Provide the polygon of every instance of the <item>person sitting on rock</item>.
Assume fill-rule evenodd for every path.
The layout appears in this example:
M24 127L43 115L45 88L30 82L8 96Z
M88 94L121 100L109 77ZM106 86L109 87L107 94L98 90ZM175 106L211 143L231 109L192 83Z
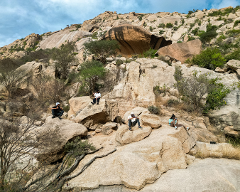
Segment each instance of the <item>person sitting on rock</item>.
M64 112L62 108L60 107L60 103L58 102L57 101L56 106L52 107L52 116L53 114L52 118L59 117L57 118L61 119L61 115L62 116Z
M171 117L169 120L169 125L176 128L175 129L179 128L177 127L182 127L182 125L187 131L191 128L188 127L185 127L184 125L180 124L178 124L178 120L175 116L173 113Z
M95 94L94 92L93 94L95 98L94 97L93 102L91 102L93 105L96 104L96 101L98 106L99 104L99 103L101 96L101 94L98 90Z
M131 112L130 117L129 115L128 120L129 130L132 131L131 127L134 127L138 122L138 127L141 128L142 128L140 125L140 123L139 118L135 116L133 112Z

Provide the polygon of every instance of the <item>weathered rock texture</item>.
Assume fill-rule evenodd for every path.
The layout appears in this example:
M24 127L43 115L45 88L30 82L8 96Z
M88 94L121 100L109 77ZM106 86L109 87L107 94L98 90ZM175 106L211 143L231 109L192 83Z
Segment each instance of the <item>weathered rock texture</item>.
M37 158L39 161L43 161L52 162L59 160L63 155L62 150L67 141L77 136L86 136L87 134L87 129L84 125L76 123L73 122L65 119L61 119L61 120L57 118L52 119L50 115L46 120L45 124L38 128L34 129L34 134L36 134L36 138L41 141L40 142L39 151L38 150Z
M182 62L183 64L186 60L187 59L192 57L195 55L199 54L202 48L202 44L200 40L198 38L197 40L193 40L186 43L185 42L181 43L175 43L171 45L164 47L160 48L157 52L158 55L169 56Z
M185 157L185 153L188 153L190 148L195 145L195 139L190 137L184 129L176 130L168 126L158 129L154 129L150 135L144 139L138 142L134 142L127 145L121 146L118 147L116 152L102 159L98 159L87 169L79 176L71 180L65 188L86 189L93 188L97 188L101 185L118 185L122 184L128 188L139 189L143 188L148 183L152 183L158 179L162 173L170 169L185 169L187 165ZM84 164L97 154L90 155L83 160L75 172L78 172ZM94 138L89 140L94 143ZM103 147L105 142L100 142ZM98 152L101 154L107 152Z
M166 41L164 37L160 37L153 35L141 27L137 26L129 25L122 25L120 26L114 27L107 32L102 39L105 40L116 40L119 42L120 46L120 53L123 55L129 56L137 54L140 54L150 49L150 48L154 49L158 49L167 45L169 45L173 42L169 41Z

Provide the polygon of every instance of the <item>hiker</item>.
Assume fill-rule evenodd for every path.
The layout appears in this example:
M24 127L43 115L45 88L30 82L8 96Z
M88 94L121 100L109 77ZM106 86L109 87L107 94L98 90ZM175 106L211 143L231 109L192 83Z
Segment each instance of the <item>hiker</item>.
M142 128L140 125L140 123L139 118L135 116L133 112L132 111L129 117L128 115L128 120L129 130L132 131L131 127L134 127L138 122L138 127L141 128Z
M58 102L57 101L56 106L52 107L52 116L53 114L52 118L59 117L57 118L61 119L61 115L62 116L64 112L62 108L60 107L60 103Z
M95 98L94 97L93 102L90 102L94 105L97 101L97 105L99 105L99 103L101 96L101 94L98 90L95 94L94 92L93 94Z
M191 128L188 127L185 127L184 125L180 124L178 124L178 120L175 116L173 113L171 117L169 120L169 124L171 127L175 127L176 130L178 127L182 127L182 125L187 131Z

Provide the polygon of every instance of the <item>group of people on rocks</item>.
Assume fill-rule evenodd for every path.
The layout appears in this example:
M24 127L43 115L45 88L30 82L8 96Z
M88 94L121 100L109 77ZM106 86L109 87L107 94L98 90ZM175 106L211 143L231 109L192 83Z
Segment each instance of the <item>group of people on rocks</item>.
M138 124L138 128L142 128L140 124L139 116L140 114L137 117L132 111L129 117L128 115L128 122L129 130L132 131L132 127L133 127L137 124ZM58 117L60 119L64 112L62 107L60 107L60 103L58 102L57 101L56 106L52 107L52 118ZM176 130L179 127L184 127L187 131L191 128L188 127L186 127L182 124L180 124L179 125L178 120L174 114L173 113L169 120L169 124L170 126L175 128ZM91 104L94 105L97 103L98 106L100 101L101 95L102 94L98 91L94 93L93 94L94 98Z

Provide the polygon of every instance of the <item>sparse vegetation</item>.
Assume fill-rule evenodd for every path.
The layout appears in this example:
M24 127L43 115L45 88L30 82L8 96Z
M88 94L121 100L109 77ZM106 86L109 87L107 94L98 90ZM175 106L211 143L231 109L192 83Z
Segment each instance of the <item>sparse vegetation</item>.
M166 25L164 23L160 23L158 26L158 28L165 28Z
M217 31L216 33L217 27L218 26L212 25L209 23L207 26L207 30L206 32L202 31L199 31L198 36L199 36L201 41L203 44L208 43L212 40L211 39L215 38L217 35Z
M160 112L160 111L159 107L153 106L154 105L150 106L149 105L148 109L150 113L155 114L159 114Z
M219 79L217 78L210 79L207 74L204 74L198 75L196 71L191 77L183 77L182 71L180 67L175 67L175 70L174 77L177 83L175 85L178 90L179 94L181 95L181 99L188 107L188 111L193 111L202 113L208 113L210 109L211 110L219 108L224 105L227 103L224 99L226 96L230 91L229 89L225 87L222 83L218 83ZM207 96L205 100L205 95L207 95Z
M173 26L173 24L171 23L167 23L166 26L168 28L172 28Z
M98 60L105 64L106 62L106 58L111 55L115 55L117 50L118 48L119 50L119 45L117 41L115 40L104 40L100 41L93 41L84 44L87 51L87 54L94 54L94 55L95 60Z
M153 58L157 56L155 55L157 51L157 50L150 48L150 49L144 52L143 55L145 58Z

